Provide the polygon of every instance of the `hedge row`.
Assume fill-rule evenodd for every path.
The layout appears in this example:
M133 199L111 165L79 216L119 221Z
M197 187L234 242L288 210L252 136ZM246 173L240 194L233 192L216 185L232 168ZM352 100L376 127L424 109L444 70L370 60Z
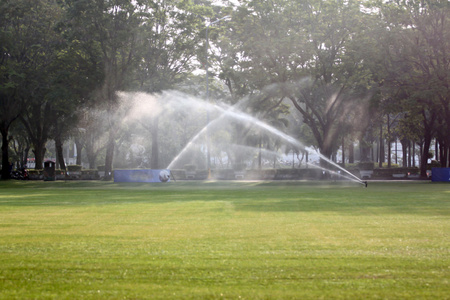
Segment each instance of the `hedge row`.
M320 169L315 168L301 169L256 169L236 171L235 169L214 169L209 175L208 170L196 170L188 167L189 170L181 169L171 169L172 179L177 180L205 180L209 178L217 180L233 180L237 179L258 180L307 180L330 179L342 179L344 178L333 172L325 172ZM414 167L412 168L374 168L370 177L377 179L388 179L399 176L406 177L413 175L418 175L420 172L419 168ZM70 167L65 175L63 170L55 170L56 179L82 179L87 180L100 179L99 171L94 169L81 169L77 167ZM43 170L29 170L30 179L43 179ZM359 178L360 176L360 170L356 168L347 170ZM346 175L344 171L339 173Z

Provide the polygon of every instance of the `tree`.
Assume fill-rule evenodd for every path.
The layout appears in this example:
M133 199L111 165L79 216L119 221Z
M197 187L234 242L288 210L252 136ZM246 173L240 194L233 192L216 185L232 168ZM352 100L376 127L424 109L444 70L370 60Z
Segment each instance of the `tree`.
M449 8L448 1L410 1L406 2L392 2L388 5L378 4L380 15L385 25L385 34L379 36L385 60L382 65L386 72L385 87L389 89L388 93L400 95L401 106L413 122L416 116L420 116L423 130L422 136L424 142L421 160L421 176L425 177L429 150L432 139L440 127L449 133L448 123L450 107L449 74L448 54L450 29L449 20ZM446 125L438 127L439 122Z
M188 1L155 1L148 5L152 11L151 18L142 24L140 30L140 46L138 54L141 58L135 72L135 88L141 91L152 94L161 92L172 88L186 79L187 75L191 73L194 67L193 61L199 48L199 42L204 38L199 34L203 24L198 15L207 13L209 9L203 5L195 5ZM159 114L153 113L147 122L141 124L150 132L152 143L150 166L155 169L160 168L158 134L159 136Z
M56 1L37 1L21 0L14 3L2 2L2 11L5 10L5 15L2 38L6 40L2 50L3 62L7 62L2 69L7 89L2 92L2 99L9 103L16 102L14 108L10 105L5 105L8 111L3 110L2 134L7 135L7 129L11 120L19 117L31 139L36 160L36 168L41 167L50 124L47 116L50 110L51 104L47 96L51 88L52 73L51 66L57 58L58 50L61 44L61 37L56 30L56 26L61 19L62 13L61 8ZM19 116L17 110L22 110Z
M336 151L340 138L341 128L358 124L360 128L364 128L364 114L370 89L368 76L359 66L363 57L352 57L357 40L363 33L362 26L365 16L360 10L359 3L335 1L302 1L267 1L250 1L238 9L236 16L247 15L245 19L237 20L228 37L239 47L230 49L224 63L226 68L222 77L233 90L250 93L255 90L260 90L264 87L271 87L271 93L277 92L279 97L290 99L292 104L303 117L304 122L309 126L323 155L329 157ZM365 81L360 78L363 74Z
M82 111L78 126L78 131L75 135L78 139L82 141L86 154L90 170L91 169L95 169L97 165L97 159L100 153L105 150L107 139L107 133L106 112L88 107L82 108Z
M34 36L29 30L35 23L31 15L25 13L28 2L24 1L20 1L13 3L3 1L0 4L0 9L2 12L2 18L0 18L0 92L0 131L2 135L2 170L1 179L7 179L10 177L9 166L9 130L14 121L18 118L24 107L24 100L25 94L23 88L26 81L26 71L33 62L32 47L34 40L30 39ZM28 23L23 21L28 19ZM28 27L24 26L24 22Z
M98 46L102 54L102 63L104 70L104 80L96 95L96 102L101 104L110 117L107 121L109 136L106 149L105 168L106 178L111 178L116 135L119 129L120 122L112 117L118 105L116 91L126 89L131 72L136 65L137 58L136 53L139 37L138 32L139 26L150 19L148 15L146 1L93 1L69 0L67 4L72 28L84 43L93 43Z

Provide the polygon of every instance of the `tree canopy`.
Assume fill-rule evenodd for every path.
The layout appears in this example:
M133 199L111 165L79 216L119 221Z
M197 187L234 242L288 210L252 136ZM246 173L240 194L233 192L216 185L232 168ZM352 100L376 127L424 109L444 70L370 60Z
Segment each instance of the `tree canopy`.
M258 0L223 1L220 5L208 0L131 1L37 0L2 0L0 24L0 131L2 135L2 178L8 178L11 148L9 142L25 141L10 135L11 128L23 128L31 144L37 168L42 168L48 140L54 140L56 155L64 169L63 144L70 138L76 138L89 158L89 165L104 164L106 173L112 173L115 159L131 140L128 130L140 128L147 132L148 164L154 168L162 167L169 158L160 150L167 145L180 151L190 139L185 136L182 143L160 137L168 124L156 114L130 127L117 112L123 100L118 98L118 92L141 92L157 95L175 88L200 97L205 97L204 75L207 68L214 97L256 116L316 148L326 157L336 159L337 152L348 146L351 152L355 140L361 141L361 160L371 158L363 153L363 145L379 140L378 149L383 152L383 139L388 144L399 138L405 146L411 143L421 145L421 174L425 176L432 140L437 145L435 154L442 166L450 166L450 94L449 90L450 6L448 1L404 1ZM230 134L247 146L276 148L277 141L237 124ZM180 125L187 116L177 115Z

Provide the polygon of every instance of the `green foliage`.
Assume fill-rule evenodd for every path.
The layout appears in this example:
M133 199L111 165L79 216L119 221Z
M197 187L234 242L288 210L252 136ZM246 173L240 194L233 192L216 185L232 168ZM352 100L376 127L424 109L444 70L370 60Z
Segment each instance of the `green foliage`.
M94 175L98 173L98 170L96 169L85 169L81 170L81 173L84 174Z
M416 167L409 167L411 168L403 167L399 167L395 168L378 168L374 169L374 174L373 172L372 178L388 179L392 179L395 175L402 175L406 178L411 175L418 175L420 170Z
M67 168L68 172L81 172L82 168L82 166L80 165L68 165Z
M441 167L441 163L437 161L433 160L430 164L427 164L427 170L431 170L433 168L439 168Z
M361 162L359 163L358 164L358 168L361 170L373 170L374 168L374 162Z
M77 124L87 132L80 134L87 149L90 164L94 167L96 160L105 157L105 169L111 171L114 154L114 144L125 134L121 116L109 114L117 108L117 90L137 90L154 93L184 85L199 95L204 93L204 76L198 74L193 82L193 71L210 66L211 84L221 96L230 95L227 100L234 104L248 96L245 110L284 132L289 124L293 128L289 133L307 144L317 146L326 157L335 154L343 137L371 136L367 143L373 143L373 131L365 135L367 126L377 126L384 121L380 115L395 114L399 119L387 136L424 142L424 147L428 149L431 139L437 137L446 148L449 144L450 118L448 76L449 72L448 55L450 36L448 1L320 1L316 0L298 1L240 1L238 6L226 0L220 7L205 0L80 1L17 0L0 2L0 131L8 143L10 126L16 126L19 119L36 155L38 169L48 138L61 142L73 134ZM254 145L263 144L277 149L281 142L259 133L245 134L237 128L237 138ZM106 114L97 124L85 117L92 106ZM209 29L209 51L206 63L206 28ZM152 145L157 149L157 137L162 132L153 132ZM225 21L205 26L226 15L231 17ZM191 161L204 168L204 157ZM109 139L98 137L93 128L107 135ZM7 164L8 158L4 151L2 163ZM429 150L424 148L424 159ZM222 84L213 81L218 77ZM151 123L147 127L158 128Z
M43 174L43 170L41 169L42 170L38 169L32 169L28 170L28 173L31 175L38 175Z
M387 168L389 167L387 162L383 162L382 164L382 168ZM390 169L391 168L396 168L400 166L397 164L391 163Z

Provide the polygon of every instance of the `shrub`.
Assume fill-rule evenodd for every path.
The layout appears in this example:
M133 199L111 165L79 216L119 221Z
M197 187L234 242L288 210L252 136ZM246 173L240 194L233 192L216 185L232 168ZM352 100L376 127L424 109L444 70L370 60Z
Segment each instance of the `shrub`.
M374 168L374 162L360 162L358 165L359 170L373 170Z
M67 171L70 172L81 172L82 166L78 165L68 165L67 167Z
M192 172L196 171L197 167L196 165L192 164L186 164L185 166L184 164L184 169L189 172Z
M397 168L400 166L397 164L391 163L390 169L391 168ZM387 162L383 162L382 164L382 168L388 168L388 164Z
M184 169L172 169L171 171L170 169L172 179L176 180L180 179L181 180L186 179L186 174Z
M407 168L406 169L408 174L409 172L409 175L419 174L420 173L420 169L417 167L409 167Z
M209 172L208 170L198 170L196 173L196 174L195 178L199 180L206 180L208 178Z
M213 170L212 171L212 176L216 179L225 180L229 180L234 179L234 170L232 169L215 169Z
M374 169L374 172L373 177L380 178L392 178L394 174L395 175L400 174L404 174L405 176L410 175L418 174L420 170L416 167L400 167L398 168L380 168Z
M85 169L81 171L82 174L95 175L96 175L98 171L96 170L98 169Z
M238 171L242 171L246 169L246 164L244 163L235 163L237 164L233 164L233 170Z
M38 175L43 174L43 170L37 169L30 169L29 171L28 169L28 174L31 175Z
M441 166L440 162L435 160L432 160L430 164L427 164L427 170L431 170L433 168L440 168Z

